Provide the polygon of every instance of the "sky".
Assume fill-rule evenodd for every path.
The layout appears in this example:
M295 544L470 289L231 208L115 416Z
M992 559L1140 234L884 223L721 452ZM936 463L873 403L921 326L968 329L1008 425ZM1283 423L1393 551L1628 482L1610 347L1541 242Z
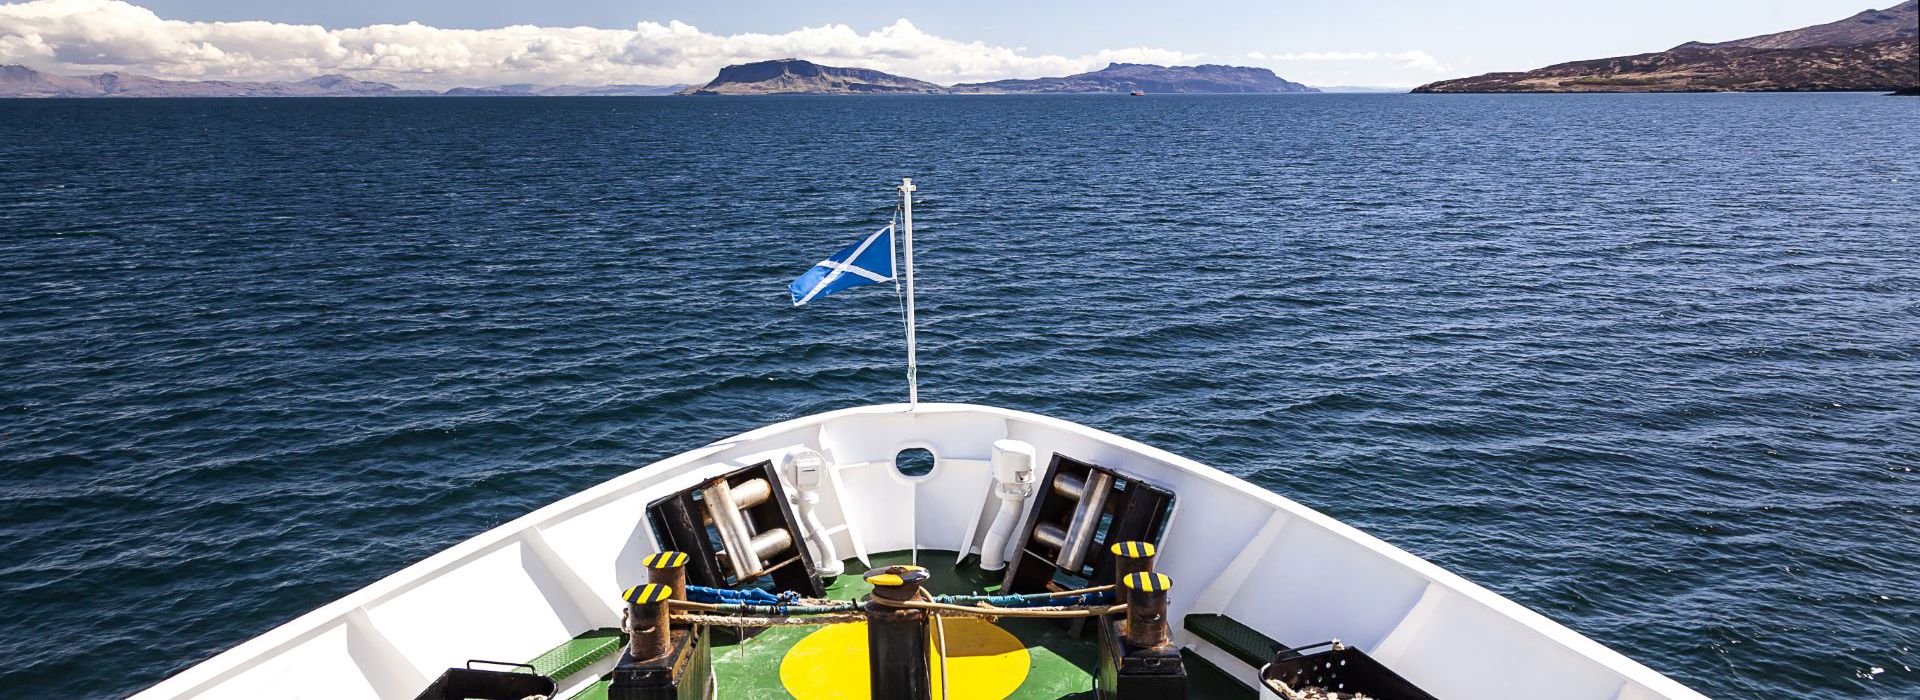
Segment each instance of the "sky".
M1116 61L1173 64L1221 63L1271 68L1283 78L1318 86L1410 87L1441 79L1538 67L1559 62L1662 50L1690 40L1721 41L1833 21L1899 0L1618 0L1606 3L1499 0L1225 0L1009 1L918 3L831 0L764 2L592 0L25 0L0 0L0 64L17 63L67 75L119 70L176 79L295 80L332 73L420 88L527 83L593 85L703 83L726 64L795 56L831 65L868 67L943 84L1082 72Z

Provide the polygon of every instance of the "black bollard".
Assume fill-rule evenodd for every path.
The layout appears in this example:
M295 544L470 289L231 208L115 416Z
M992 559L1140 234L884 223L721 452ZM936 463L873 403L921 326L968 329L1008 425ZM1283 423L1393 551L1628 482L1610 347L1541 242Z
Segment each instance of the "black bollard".
M868 623L868 636L871 697L875 700L930 700L931 694L928 618L924 611L889 606L870 600L865 607ZM893 601L922 600L921 585L931 577L926 569L916 566L889 566L868 571L863 578L873 586L872 598Z

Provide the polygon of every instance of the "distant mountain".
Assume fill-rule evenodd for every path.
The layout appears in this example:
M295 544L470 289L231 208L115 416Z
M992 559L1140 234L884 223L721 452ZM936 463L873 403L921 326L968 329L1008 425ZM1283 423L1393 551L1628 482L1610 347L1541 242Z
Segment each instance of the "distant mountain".
M1920 34L1920 0L1909 0L1887 10L1870 10L1836 22L1732 41L1713 43L1689 42L1663 52L1559 64L1525 72L1496 73L1424 85L1413 92L1689 92L1712 91L1882 91L1920 85L1920 64L1916 64L1916 36Z
M86 76L61 76L48 74L20 65L0 65L0 97L177 97L378 96L436 94L429 92L405 90L389 84L364 81L338 75L327 75L296 82L176 81L117 72Z
M1263 68L1210 65L1165 67L1156 65L1113 63L1101 70L1062 77L1029 79L1017 79L954 85L949 91L956 93L1122 93L1139 90L1149 93L1278 93L1319 92L1314 88L1288 81Z
M1354 93L1377 94L1403 94L1409 92L1409 88L1403 87L1356 86L1314 86L1319 91L1325 93Z
M798 59L782 59L726 66L713 80L702 86L686 88L681 94L704 95L825 94L928 94L945 92L943 88L935 84L869 69L825 66Z
M443 92L410 89L338 75L326 75L295 82L193 81L169 80L118 72L86 76L59 76L20 65L0 65L0 97L208 97L455 96L480 97L810 94L999 94L1022 93L1125 93L1136 89L1151 93L1276 93L1319 92L1314 88L1282 79L1268 69L1214 65L1178 67L1114 63L1101 70L1064 77L1010 80L944 86L869 69L825 66L794 58L727 66L711 81L701 86L608 85L594 86L515 84L484 87L458 87Z
M459 95L472 96L615 96L672 94L685 86L612 85L606 86L559 86L513 85L482 88L457 88L444 92L403 89L390 84L360 80L340 75L326 75L295 82L190 81L167 80L117 72L86 76L61 76L44 73L22 65L0 65L0 98L13 97L366 97Z
M674 94L690 86L682 84L668 85L614 85L596 86L513 84L499 86L471 88L467 87L454 88L442 93L448 96L520 96L524 97L547 96L661 96Z

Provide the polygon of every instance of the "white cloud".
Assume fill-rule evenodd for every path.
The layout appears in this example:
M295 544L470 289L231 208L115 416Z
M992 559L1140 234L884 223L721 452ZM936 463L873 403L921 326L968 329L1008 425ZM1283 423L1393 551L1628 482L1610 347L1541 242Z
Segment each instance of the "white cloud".
M1251 60L1282 62L1392 62L1402 67L1436 73L1445 73L1451 71L1451 67L1421 49L1397 52L1365 51L1309 52L1270 54L1251 52L1246 56Z
M23 63L64 74L120 70L178 79L295 80L333 72L417 88L528 82L587 84L637 83L655 84L704 82L726 64L797 56L833 65L865 67L941 83L1067 74L1097 69L1111 61L1180 64L1199 63L1201 55L1147 47L1107 50L1086 56L1030 55L1025 50L943 38L923 32L904 19L864 34L838 23L778 34L713 35L681 22L641 22L630 29L517 26L480 30L443 29L414 23L339 29L258 21L192 22L163 19L149 9L118 0L34 0L0 6L0 63Z

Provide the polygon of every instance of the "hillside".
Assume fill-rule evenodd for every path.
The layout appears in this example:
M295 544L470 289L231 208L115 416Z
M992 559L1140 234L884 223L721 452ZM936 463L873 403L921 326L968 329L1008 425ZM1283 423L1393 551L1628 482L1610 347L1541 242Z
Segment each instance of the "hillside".
M1826 46L1839 46L1865 44L1900 38L1914 38L1920 34L1920 0L1909 1L1884 10L1867 10L1842 20L1815 26L1718 43L1690 42L1675 48L1705 48L1738 47L1761 49L1793 49Z
M1916 34L1920 34L1920 0L1910 0L1887 10L1870 10L1833 23L1719 43L1688 42L1667 51L1559 64L1524 72L1495 73L1433 83L1413 90L1424 93L1477 92L1705 92L1728 91L1887 91L1920 84L1915 58Z

